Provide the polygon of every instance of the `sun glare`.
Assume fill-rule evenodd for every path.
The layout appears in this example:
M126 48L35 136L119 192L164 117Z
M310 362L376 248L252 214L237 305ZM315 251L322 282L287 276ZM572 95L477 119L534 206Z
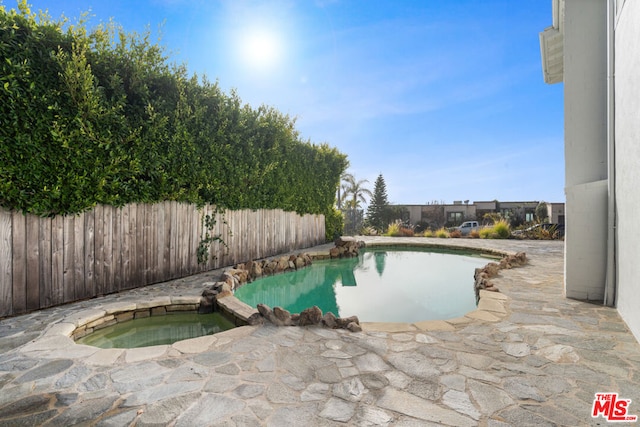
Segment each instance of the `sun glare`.
M263 69L274 67L279 61L282 53L281 43L275 34L264 31L255 31L247 34L243 39L241 48L243 60L249 65Z

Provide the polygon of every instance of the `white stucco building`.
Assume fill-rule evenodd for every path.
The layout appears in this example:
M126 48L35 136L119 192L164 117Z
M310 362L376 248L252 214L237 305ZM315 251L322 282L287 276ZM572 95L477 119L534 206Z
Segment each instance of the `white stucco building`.
M553 0L552 26L541 32L540 39L544 79L548 84L564 82L566 231L565 240L565 292L567 297L598 301L615 307L640 342L640 262L636 261L640 253L640 229L635 222L635 215L640 213L640 69L640 0Z

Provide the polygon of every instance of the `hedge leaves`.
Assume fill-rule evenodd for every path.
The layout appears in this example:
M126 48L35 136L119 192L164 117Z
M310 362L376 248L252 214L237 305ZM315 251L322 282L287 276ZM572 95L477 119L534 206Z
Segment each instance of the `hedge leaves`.
M188 74L184 66L170 65L161 47L151 42L149 34L127 34L114 23L102 24L89 32L82 21L75 25L32 13L25 1L20 1L16 11L0 8L0 206L42 215L72 214L103 204L119 206L135 202L149 203L172 200L201 204L208 203L231 209L280 209L302 213L331 213L340 174L348 167L346 156L325 144L316 144L302 140L295 128L295 120L266 105L255 108L243 104L235 92L224 94L216 83Z

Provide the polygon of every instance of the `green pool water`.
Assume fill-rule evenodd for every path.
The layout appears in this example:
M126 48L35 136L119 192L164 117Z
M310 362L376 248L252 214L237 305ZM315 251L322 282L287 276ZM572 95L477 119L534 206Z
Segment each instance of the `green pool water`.
M475 309L474 274L476 268L484 267L490 260L469 252L457 253L429 250L367 249L359 257L336 260L316 261L312 266L296 271L259 279L236 290L235 297L254 307L259 303L282 307L293 313L297 313L316 304L324 312L331 312L341 317L357 315L361 321L380 322L413 322L425 320L443 320L461 316Z
M168 344L183 340L211 334L233 328L234 324L222 315L218 313L205 314L189 313L177 313L136 319L106 327L77 340L77 343L103 348L134 348Z

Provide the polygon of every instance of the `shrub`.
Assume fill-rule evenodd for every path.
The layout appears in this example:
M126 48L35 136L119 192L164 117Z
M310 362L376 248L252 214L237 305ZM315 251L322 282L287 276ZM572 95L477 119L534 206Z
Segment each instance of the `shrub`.
M493 227L493 231L498 237L496 238L504 239L509 238L511 234L510 227L509 223L508 222L504 220L499 220L501 221L496 222Z
M524 230L519 234L518 233L517 237L522 239L541 240L551 240L563 238L559 231L556 225L546 227L539 225L530 229Z
M423 233L427 231L429 227L429 225L428 223L424 221L420 221L415 225L414 230L417 233Z
M399 222L395 222L391 224L389 224L389 225L385 234L385 235L390 236L399 236L400 234L400 229L401 227Z
M462 235L461 231L456 229L450 232L449 233L449 237L452 238L461 238L462 236Z
M510 237L511 235L510 227L508 222L504 220L498 220L492 227L488 227L482 228L479 232L479 237L485 239L505 239Z
M410 228L404 227L400 227L400 228L399 232L401 236L408 237L413 237L414 235L414 231Z
M423 232L423 237L434 237L434 231L429 228Z
M344 220L342 212L334 208L333 208L325 212L325 238L327 242L333 241L342 235L343 231L344 224Z
M475 239L480 237L480 233L476 230L472 230L469 234L469 238L471 238Z
M483 227L485 228L480 229L478 233L479 233L479 237L483 239L492 238L491 235L493 232L493 228L491 227Z
M443 227L435 231L435 237L442 238L448 238L449 236L449 232Z
M361 235L366 236L374 236L378 234L377 230L375 228L368 226L366 226L361 229Z
M559 238L556 225L551 227L547 229L546 229L542 227L539 227L535 229L533 233L535 237L533 238L540 240L552 240L557 239Z

